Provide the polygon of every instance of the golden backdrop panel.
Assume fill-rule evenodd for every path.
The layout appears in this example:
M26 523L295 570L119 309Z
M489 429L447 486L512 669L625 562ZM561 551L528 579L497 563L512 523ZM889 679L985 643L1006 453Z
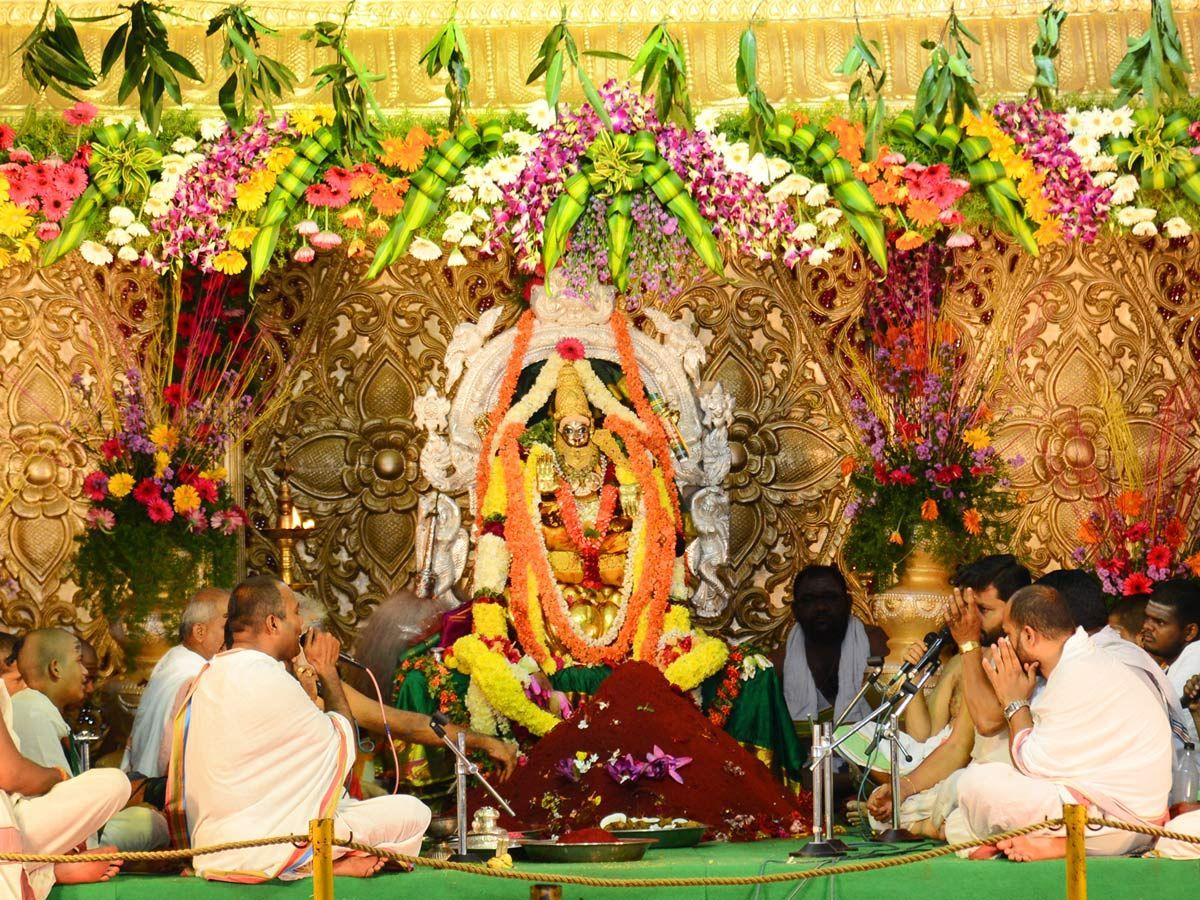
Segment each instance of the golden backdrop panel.
M571 7L570 18L582 49L616 50L633 55L649 28L668 12L689 56L689 87L696 106L735 99L734 68L739 34L754 11L760 17L760 81L772 102L815 101L844 95L849 82L833 74L854 34L853 0L760 3L756 0L661 5L610 0ZM527 104L541 96L542 84L525 85L539 44L561 12L558 2L467 0L459 3L458 21L466 27L472 58L471 99L479 109ZM426 79L417 63L422 51L451 10L448 2L363 0L351 18L350 45L363 64L386 77L375 89L381 105L392 110L443 105L442 83ZM1071 12L1062 37L1059 73L1063 91L1108 92L1108 77L1125 51L1127 37L1142 32L1149 12L1146 0L1077 0L1064 4ZM1036 36L1036 17L1045 0L968 0L955 6L981 43L973 52L981 95L1017 94L1026 91L1032 79L1030 48ZM919 41L938 35L950 5L942 0L866 0L858 5L866 35L880 41L889 75L886 90L890 99L912 98L929 57ZM300 40L303 29L319 19L340 20L344 2L258 0L250 6L278 35L264 40L264 51L289 65L302 79L295 101L301 103L317 102L309 72L328 57ZM216 92L225 79L219 70L220 39L204 37L204 22L227 3L204 1L171 4L186 18L170 19L172 46L195 64L205 83L184 86L184 101L199 108L216 109ZM42 12L43 0L15 0L0 10L0 109L15 110L37 99L22 80L18 47ZM1200 21L1200 0L1174 0L1184 52L1195 62ZM112 25L82 23L77 30L88 58L97 63ZM112 14L116 4L94 0L59 0L68 13L81 16ZM592 57L586 63L594 81L627 75L627 63ZM107 82L84 96L102 106L113 109L119 76L111 74ZM567 79L565 97L577 101L582 98L572 78ZM39 101L62 104L56 95Z
M260 527L272 516L277 484L271 468L285 445L297 470L292 480L296 502L318 525L297 554L301 573L345 630L414 575L413 536L417 496L424 488L416 463L420 438L412 420L412 402L440 372L441 358L455 325L517 293L509 259L481 260L459 269L405 260L372 285L361 283L362 263L331 257L309 266L293 266L267 280L258 302L282 356L293 356L294 393L249 446L243 469L252 513ZM1004 239L984 238L977 248L956 252L946 304L974 368L1000 363L998 443L1028 460L1015 479L1023 551L1038 568L1065 562L1074 546L1077 522L1090 511L1114 452L1104 422L1105 394L1120 401L1145 462L1153 462L1162 432L1161 402L1200 370L1200 253L1196 242L1106 238L1091 246L1055 247L1032 259ZM734 261L726 283L706 276L671 305L697 329L709 351L705 377L725 381L739 406L733 428L731 575L737 601L714 626L727 634L771 640L777 635L792 573L804 562L836 559L846 531L840 457L851 450L845 349L868 282L860 257L844 253L830 267L789 272L771 264ZM89 311L104 303L133 304L156 284L145 273L94 269L79 261L42 271L13 267L0 274L0 417L0 471L5 479L0 516L0 579L13 578L2 599L4 623L14 626L80 621L88 633L108 638L64 576L73 536L82 525L81 483L89 462L68 431L80 411L71 404L70 378L98 351L87 327ZM1181 422L1177 467L1200 463L1200 421ZM252 568L273 566L272 545L252 534L247 551ZM1192 529L1200 527L1200 509L1185 510Z

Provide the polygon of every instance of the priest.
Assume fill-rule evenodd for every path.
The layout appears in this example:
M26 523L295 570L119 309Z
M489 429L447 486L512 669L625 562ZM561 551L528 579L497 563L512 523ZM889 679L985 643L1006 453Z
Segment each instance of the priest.
M357 744L353 717L337 669L339 643L329 634L314 632L303 649L307 662L318 675L325 712L315 705L285 665L301 654L302 620L298 598L284 582L262 574L239 583L230 597L227 628L231 649L216 655L195 680L175 720L168 780L168 811L177 844L199 846L283 834L306 833L311 818L333 818L335 835L406 855L416 855L431 814L426 806L411 796L385 796L359 802L347 798L342 787L351 769ZM312 847L286 844L242 849L195 857L195 874L208 879L247 883L299 878L311 873ZM365 878L382 867L381 859L336 850L335 873Z
M944 837L952 843L985 837L1061 815L1063 803L1083 803L1090 813L1137 823L1161 825L1165 820L1172 773L1171 731L1162 703L1145 681L1117 659L1097 647L1083 629L1076 627L1069 608L1055 589L1034 584L1015 593L1005 613L1004 632L993 661L984 668L1008 722L1013 766L990 764L969 767L958 780L959 807L947 818ZM1063 857L1066 838L1058 831L1006 840L975 854L976 858L1002 853L1017 861ZM1101 829L1087 834L1087 851L1093 855L1119 855L1147 848L1149 838L1123 831ZM1031 704L1038 675L1045 677L1045 685ZM1097 703L1097 690L1103 690L1104 702Z

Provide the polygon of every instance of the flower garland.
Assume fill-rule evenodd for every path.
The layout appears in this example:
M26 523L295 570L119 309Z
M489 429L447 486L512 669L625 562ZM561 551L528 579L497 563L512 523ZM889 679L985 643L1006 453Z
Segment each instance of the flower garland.
M567 535L580 554L583 566L583 586L594 590L600 588L599 558L604 538L616 509L618 490L614 483L605 483L602 489L599 509L593 528L584 527L577 501L567 482L560 475L555 493Z
M500 387L496 405L487 413L488 430L482 443L483 450L477 472L475 489L476 497L485 498L491 478L491 467L494 450L493 445L496 440L499 427L511 407L532 335L535 322L532 310L526 310L517 323L513 349L509 357ZM482 501L476 516L475 529L479 530L483 523L483 505Z
M682 604L671 607L664 620L664 631L659 640L659 657L665 661L673 644L679 655L664 668L664 677L684 691L692 690L721 668L728 656L728 648L722 640L692 630L688 610Z
M447 716L452 722L459 723L468 721L468 708L462 697L451 685L451 668L431 654L422 654L418 656L407 658L400 663L395 677L393 699L397 696L400 689L409 674L419 672L425 676L427 694L431 701L435 703L439 712Z
M473 682L477 681L486 699L497 712L528 729L532 733L539 737L547 733L561 721L558 717L542 709L527 698L522 683L513 672L508 661L494 653L478 636L471 634L461 638L454 644L454 655L460 671L470 676Z
M716 728L723 728L728 720L734 705L741 692L743 680L742 667L745 656L745 650L739 646L731 649L725 664L724 675L707 714L709 720Z

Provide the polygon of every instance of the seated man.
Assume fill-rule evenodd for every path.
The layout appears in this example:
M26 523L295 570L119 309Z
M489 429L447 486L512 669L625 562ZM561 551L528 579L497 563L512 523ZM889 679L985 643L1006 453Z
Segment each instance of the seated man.
M1032 582L1030 572L1013 555L988 555L959 568L951 582L955 585L948 622L960 652L946 663L930 699L929 724L924 728L932 734L950 728L941 741L913 770L905 772L899 783L902 796L901 826L920 834L939 837L945 819L957 804L957 782L966 767L989 762L1011 763L1002 712L981 667L982 644L993 645L1002 634L1004 614L1014 593ZM890 781L873 790L867 808L874 819L880 822L890 819L892 800ZM918 695L910 705L915 713L905 723L920 722L925 700ZM976 716L987 724L980 728Z
M17 663L18 652L23 639L15 635L0 631L0 678L7 688L10 697L26 688Z
M69 708L79 706L85 699L88 674L83 661L81 641L73 635L60 629L40 629L27 635L18 658L18 664L28 687L13 698L13 726L25 755L42 766L60 767L74 775L82 774L79 759L71 738L71 731L64 716ZM170 839L163 814L146 806L132 805L110 817L98 839L126 851L145 851L164 848Z
M357 802L344 797L343 785L354 761L357 744L354 721L337 670L339 643L330 635L313 632L303 652L320 681L326 712L319 710L285 666L299 655L302 624L298 599L286 584L262 574L239 583L230 597L227 627L231 649L216 655L196 679L176 719L168 781L168 806L176 842L198 846L274 835L306 833L311 818L333 817L336 837L355 840L401 854L416 855L430 818L428 807L413 797L391 795ZM209 879L249 883L302 877L310 872L311 846L274 845L211 854L195 858L196 874ZM341 852L335 863L336 873L363 877L378 871L383 860Z
M90 835L102 827L127 802L131 787L125 775L116 769L96 769L73 778L62 768L42 766L21 754L19 740L14 731L12 704L5 684L0 682L0 783L0 832L7 836L3 844L7 851L40 854L70 854L83 846ZM105 881L117 873L121 862L83 862L52 864L0 863L0 892L4 897L45 900L54 884L77 884ZM97 847L95 852L112 852L115 847Z
M810 565L801 570L794 579L792 610L795 623L773 661L782 674L784 698L793 721L818 720L835 720L840 717L862 686L869 656L886 656L888 639L881 628L866 625L851 613L851 599L844 576L836 566ZM872 705L863 698L850 712L850 720L857 720L869 714Z
M1146 597L1130 597L1117 599L1112 605L1108 613L1108 625L1126 641L1141 646L1140 636L1143 629L1147 602Z
M1200 672L1200 581L1188 579L1174 579L1156 584L1147 603L1142 634L1142 646L1150 653L1160 659L1167 668L1167 676L1177 696L1182 696L1189 679Z
M1146 651L1139 646L1124 639L1116 629L1106 624L1108 617L1102 586L1098 578L1089 572L1059 569L1044 576L1036 582L1057 590L1068 606L1076 625L1089 634L1095 645L1126 665L1148 685L1159 700L1170 722L1176 750L1181 749L1186 742L1197 743L1197 734L1191 717L1183 708L1178 691L1174 690L1162 669Z
M205 586L195 593L184 610L180 625L180 643L168 651L155 666L139 702L122 766L125 771L153 778L165 775L170 753L170 727L181 691L197 676L207 661L223 647L229 591Z
M1010 748L1014 766L991 764L969 767L958 780L959 807L946 819L946 839L952 842L967 841L1061 816L1063 803L1082 803L1090 814L1157 825L1165 822L1172 770L1171 727L1159 701L1145 681L1111 655L1097 648L1084 631L1076 627L1065 601L1054 589L1036 584L1017 592L1011 600L1004 622L1005 636L986 672L1010 726ZM973 857L1002 853L1017 861L1063 857L1066 837L1043 834L1006 840ZM1093 855L1119 855L1144 849L1151 841L1146 836L1102 828L1086 835L1087 851ZM1039 674L1045 678L1045 686L1030 706ZM1097 703L1097 690L1103 690L1104 702Z

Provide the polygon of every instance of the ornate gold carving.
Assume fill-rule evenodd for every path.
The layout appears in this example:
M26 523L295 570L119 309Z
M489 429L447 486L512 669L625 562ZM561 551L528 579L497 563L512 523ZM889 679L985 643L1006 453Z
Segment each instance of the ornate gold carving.
M280 358L297 357L295 395L253 439L243 468L252 513L263 526L274 509L274 466L282 443L290 451L296 500L319 524L298 554L299 573L333 610L338 628L348 629L377 602L413 578L416 496L425 486L416 461L421 439L413 422L413 400L444 377L442 358L455 326L517 293L507 257L453 269L406 259L372 285L361 282L362 265L330 255L312 265L292 267L267 279L257 301ZM1111 452L1100 424L1100 386L1108 383L1125 406L1138 444L1153 455L1158 432L1155 411L1170 390L1200 370L1200 254L1197 242L1106 238L1091 246L1050 247L1036 260L1002 238L982 238L978 247L957 252L945 300L974 371L1001 359L998 443L1006 453L1022 453L1030 462L1017 472L1014 487L1029 497L1016 514L1024 552L1038 568L1067 561L1079 518L1092 508L1088 462L1103 471ZM723 382L738 402L732 428L730 575L736 601L708 625L735 636L776 639L794 571L805 562L835 560L845 536L845 492L838 462L852 447L844 351L868 281L857 254L839 254L827 268L788 270L747 260L731 260L725 281L707 275L678 298L671 309L696 327L709 355L702 377ZM107 629L77 606L62 570L82 513L78 489L87 463L67 437L70 375L102 348L87 327L88 311L107 301L135 309L154 279L141 271L103 270L68 261L48 271L9 268L0 273L0 479L0 578L15 577L20 591L2 600L5 624L20 626L81 620L84 632L107 641ZM273 568L271 543L253 534L247 550L252 568ZM1200 422L1190 422L1184 438L1184 466L1200 461ZM515 306L508 304L501 327L515 321ZM1189 525L1200 529L1200 510L1190 510Z
M738 36L752 13L767 21L760 31L760 81L772 102L818 101L843 95L849 84L833 74L854 34L854 15L861 14L865 33L883 45L889 99L911 99L928 60L919 40L937 35L949 6L942 0L863 0L856 9L852 0L778 0L762 4L756 0L694 4L672 12L673 28L687 48L693 102L704 105L735 99L734 66ZM521 0L461 0L457 20L464 25L472 56L472 101L482 109L527 104L542 95L541 85L525 85L538 44L561 13L558 3L528 3ZM451 3L413 0L362 0L352 18L350 44L361 61L386 77L375 89L381 105L390 109L445 106L442 84L422 77L415 61L451 9ZM1063 33L1058 75L1064 91L1109 91L1108 77L1125 51L1127 37L1142 31L1149 11L1145 0L1077 0L1065 4L1071 13ZM961 0L955 7L982 43L973 56L982 94L1023 94L1033 77L1029 49L1036 36L1036 17L1045 0L1012 0L998 5L987 0ZM302 79L295 101L308 104L316 99L309 71L327 60L298 38L317 19L340 19L343 0L296 3L283 0L256 0L255 13L280 34L263 42L267 52L291 66ZM582 47L634 53L648 30L663 14L658 6L612 1L571 6L570 17ZM193 21L169 19L173 47L194 63L205 78L204 84L183 83L184 102L213 111L220 84L220 40L203 38L205 22L226 0L194 0L173 5ZM35 98L21 78L17 48L41 13L43 0L15 0L0 11L0 107L14 112L32 101L62 103L58 98ZM1174 0L1184 51L1195 61L1195 36L1200 30L1200 4L1195 0ZM85 52L95 63L113 26L109 23L84 24L77 27ZM596 82L627 75L626 63L591 57L588 70ZM74 15L111 14L115 4L98 0L59 0ZM86 97L104 108L116 108L117 76ZM583 100L576 87L570 85L564 95L575 103Z

